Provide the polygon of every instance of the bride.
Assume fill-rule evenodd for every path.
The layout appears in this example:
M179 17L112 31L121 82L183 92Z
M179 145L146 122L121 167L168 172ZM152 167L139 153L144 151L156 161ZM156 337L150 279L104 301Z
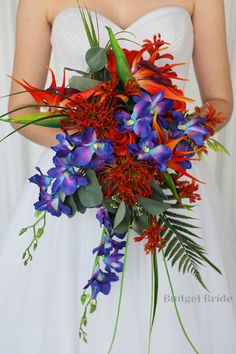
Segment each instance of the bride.
M92 250L99 240L100 230L95 219L95 210L90 210L84 215L69 219L65 217L56 218L49 215L46 231L31 263L25 268L21 256L28 243L27 235L21 238L16 238L20 228L33 222L32 204L37 200L37 191L27 181L6 232L0 256L0 278L1 282L0 303L0 354L107 354L114 327L119 289L119 285L115 283L109 296L101 296L96 313L90 316L88 327L88 344L83 343L78 336L79 323L83 309L80 300L82 289L90 276L93 263ZM178 76L187 77L188 65L192 57L202 100L202 112L208 101L227 118L217 129L222 129L231 117L233 104L231 80L227 54L223 0L131 1L85 0L94 18L97 11L100 28L101 47L108 41L105 25L109 25L114 31L127 30L135 34L137 43L160 32L163 39L170 43L169 51L175 56L175 62L186 62L185 66L177 67ZM202 199L196 212L203 239L203 245L209 253L210 259L222 270L222 276L210 269L201 269L210 293L203 290L190 273L184 277L175 268L171 269L177 304L187 331L200 354L233 354L236 346L235 332L236 328L236 286L234 282L235 255L228 236L232 232L221 204L220 192L205 160L193 166L195 175L207 183L201 190ZM51 48L54 56L58 82L65 66L85 70L84 56L89 46L76 1L72 0L20 0L17 16L16 48L13 73L14 78L24 79L37 87L44 87L47 75L46 66L50 61ZM120 320L116 340L112 354L147 354L147 341L150 292L150 263L142 248L131 242L128 255ZM157 313L153 331L151 353L170 354L186 354L194 352L183 336L176 316L164 267L159 259L160 286ZM19 131L24 137L46 147L37 165L47 172L53 154L49 147L56 144L55 136L60 129L30 126ZM10 97L9 110L35 103L30 95L26 93ZM20 91L20 86L13 81L11 92ZM34 108L25 108L20 114L33 113ZM128 42L120 42L131 49L135 44ZM184 90L184 80L179 86Z

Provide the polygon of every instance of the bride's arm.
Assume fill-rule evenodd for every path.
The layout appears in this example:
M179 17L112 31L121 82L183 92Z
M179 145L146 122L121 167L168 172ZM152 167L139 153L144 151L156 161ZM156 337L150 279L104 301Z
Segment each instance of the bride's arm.
M13 71L12 76L20 80L24 79L34 86L44 88L47 75L47 71L46 67L49 63L51 51L50 39L51 27L46 15L46 0L20 0L17 13L16 46ZM61 130L59 129L42 127L31 125L20 130L21 134L27 138L43 146L51 146L56 142L55 135ZM21 106L28 105L36 103L29 93L25 93L23 94L15 95L10 97L8 107L9 111ZM29 108L12 113L11 117L37 112L38 108ZM11 93L23 90L22 87L13 81L11 89ZM19 127L19 124L13 124L14 129L15 128Z
M194 32L195 42L193 54L193 61L196 75L198 82L203 105L202 110L204 111L206 102L210 102L214 106L217 111L223 112L227 120L216 128L221 129L230 120L233 108L233 96L232 87L227 49L225 22L224 4L224 0L196 0L193 18Z

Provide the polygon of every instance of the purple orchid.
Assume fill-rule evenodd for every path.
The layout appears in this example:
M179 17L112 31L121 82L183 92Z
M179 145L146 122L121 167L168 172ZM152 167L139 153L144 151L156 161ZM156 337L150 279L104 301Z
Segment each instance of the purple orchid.
M153 130L152 132L148 137L141 139L140 139L139 143L135 144L129 144L129 151L134 154L138 155L138 160L142 160L151 161L155 162L158 169L164 172L167 169L166 164L171 158L172 157L172 153L171 149L163 144L157 145L157 136L156 134Z
M77 134L70 136L66 130L65 134L58 134L57 133L56 138L59 142L60 143L52 147L58 157L66 157L77 145L81 143L81 140L80 135Z
M98 158L98 164L106 162L113 162L114 158L113 154L113 150L111 142L107 141L103 141L97 140L95 130L91 127L87 127L84 131L80 137L81 141L75 149L72 154L72 162L75 166L82 167L88 167L90 163L94 166L97 165L96 161Z
M39 186L40 190L44 191L48 191L47 190L51 183L53 179L53 178L50 177L46 175L44 175L39 167L36 167L36 170L39 171L40 174L36 174L28 179L32 183L34 183Z
M79 172L75 170L74 166L73 166L71 161L72 153L63 158L59 158L58 156L54 156L53 160L55 167L49 169L47 173L51 178L55 178L52 187L52 194L58 193L60 189L65 195L73 195L76 190L79 186L84 186L88 185L88 181L85 177L81 176Z
M104 208L100 208L96 214L96 218L98 219L100 223L100 228L103 224L106 228L107 229L111 231L112 227L111 222L108 211Z
M137 136L143 138L147 137L151 132L151 122L152 124L154 114L157 112L159 120L164 128L168 128L168 122L164 119L164 115L169 111L173 109L174 105L173 100L164 99L164 94L162 90L157 94L153 95L143 92L141 96L135 96L134 99L136 103L133 109L132 115L121 109L115 116L119 123L118 130L123 133L134 131Z
M193 149L189 143L185 141L180 141L177 145L175 149L175 151L185 151L187 152L193 150ZM178 162L178 163L182 168L186 170L187 169L191 169L192 165L191 161L187 160L185 161ZM186 157L190 158L194 156L196 154L194 153L190 153L192 154L187 154L181 157Z
M176 128L174 129L172 137L175 138L182 137L180 136L191 134L195 134L189 138L198 146L202 146L204 142L204 137L210 134L210 131L205 127L201 125L201 124L206 122L206 118L200 117L201 116L197 117L190 119L192 120L187 120L184 115L180 112L175 111L174 113L173 111L173 118L176 124Z
M88 282L84 289L87 289L90 285L92 289L92 299L95 300L99 292L103 293L105 295L109 294L111 287L111 282L117 281L120 279L119 278L115 273L111 272L104 272L98 267L96 267L96 269L91 278Z
M41 190L43 191L40 191L39 199L40 200L35 203L34 204L36 210L42 211L46 211L55 216L59 217L62 213L67 215L67 216L71 215L71 211L70 207L67 206L62 203L61 199L59 194L50 195L50 194L45 191Z
M113 269L117 272L122 272L123 268L123 264L120 260L124 255L125 254L121 254L114 252L116 253L111 254L111 255L104 258L103 261L106 265L105 270L109 272L113 271L111 270Z

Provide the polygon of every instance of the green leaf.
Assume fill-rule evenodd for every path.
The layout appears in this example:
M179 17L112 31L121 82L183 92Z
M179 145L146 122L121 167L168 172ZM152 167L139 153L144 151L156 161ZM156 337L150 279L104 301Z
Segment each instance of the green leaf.
M176 190L176 187L171 175L167 172L165 172L163 173L165 184L167 185L171 191L173 195L176 199L177 201L181 201L181 199Z
M89 78L86 77L72 76L69 81L69 85L71 89L72 88L82 91L84 91L92 89L101 83L101 81L96 80Z
M73 198L78 212L82 214L84 214L86 210L86 207L83 206L80 200L78 190L78 188L74 194L73 193Z
M62 203L64 204L70 208L72 213L67 217L72 218L74 216L77 210L77 207L74 200L72 195L67 195L65 198L64 202Z
M114 214L116 213L118 209L118 204L116 208L115 203L115 201L111 198L107 198L103 200L103 206L110 212Z
M151 182L151 186L153 190L154 191L159 194L163 197L163 200L166 199L166 196L164 192L160 186L160 185L157 184L157 181L156 183L153 179Z
M62 114L59 114L59 112L51 113L53 112L36 112L38 113L33 113L22 116L16 117L14 118L0 119L0 121L10 123L24 124L28 124L28 123L47 127L58 128L61 126L59 122L63 119L65 119L69 117ZM46 118L41 120L40 118Z
M85 57L87 63L89 67L92 72L96 72L99 71L105 67L107 62L107 58L105 49L100 47L93 47L88 50Z
M147 214L143 214L141 215L135 215L134 218L134 226L133 226L136 231L137 228L137 232L142 232L150 226L149 219L149 218Z
M126 210L124 219L122 220L120 224L115 227L114 230L117 234L122 234L127 232L131 221L131 212L130 208L126 206Z
M43 211L36 210L34 214L34 217L37 218L40 216L41 216L42 212Z
M102 192L101 187L98 182L96 174L93 170L88 170L86 174L86 178L88 179L89 183L87 186L83 187L83 186L79 187L78 192L79 198L82 205L87 208L87 207L91 207L100 206L103 200L103 196Z
M125 217L126 211L126 207L124 201L122 200L116 213L114 221L114 226L113 224L114 229L122 222Z
M163 213L165 211L170 208L170 205L166 203L161 202L151 199L147 198L143 198L137 197L137 199L138 203L144 207L149 213L155 216L155 215L159 215Z
M226 147L225 147L219 142L212 138L208 139L207 140L207 144L209 148L216 152L222 152L226 154L230 155L230 154Z

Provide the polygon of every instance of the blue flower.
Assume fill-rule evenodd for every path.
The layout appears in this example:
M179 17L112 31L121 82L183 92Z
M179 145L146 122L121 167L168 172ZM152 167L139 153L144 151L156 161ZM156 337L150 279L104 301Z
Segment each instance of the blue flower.
M39 199L40 200L35 203L34 204L36 210L42 211L46 211L55 216L59 217L62 213L67 215L67 216L71 215L71 209L67 206L63 204L59 195L59 194L50 195L50 194L42 190L43 191L40 191Z
M84 186L88 185L88 181L85 177L81 176L79 172L75 170L71 160L72 152L63 158L59 158L58 156L54 156L53 161L56 167L49 169L47 173L51 178L55 178L52 187L52 192L53 194L57 193L61 190L65 195L73 195L76 190L79 186Z
M163 172L167 170L166 164L172 157L172 153L171 149L163 144L161 144L157 145L157 136L156 134L153 130L152 132L148 137L141 139L140 140L138 144L129 144L129 151L134 154L138 155L138 160L143 160L152 161L156 163L157 168Z
M110 141L103 141L97 140L95 131L91 126L85 129L80 138L80 142L73 152L72 155L72 162L75 166L82 167L88 167L91 162L95 166L105 162L113 162L114 158L112 145ZM98 164L97 160L98 158Z
M177 138L182 136L185 135L193 134L194 135L189 138L198 146L202 146L204 142L204 138L205 136L210 134L210 131L205 127L200 124L202 124L206 122L206 118L201 117L197 117L190 119L192 120L187 120L184 115L180 112L175 111L174 113L173 111L173 118L176 124L176 126L173 131L173 138Z
M104 225L108 230L111 230L112 228L111 222L108 211L104 208L100 208L96 214L96 218L99 220L100 224L100 226Z
M90 285L92 289L92 299L95 300L99 292L103 293L105 295L109 294L111 287L111 282L117 281L120 279L119 278L115 273L111 272L104 272L98 267L96 267L96 269L91 278L88 282L84 289L87 289Z
M105 270L109 272L113 271L111 270L113 269L117 272L122 272L123 268L123 264L120 260L124 255L125 254L120 254L116 252L112 254L111 255L104 258L103 261L106 265Z
M50 177L46 175L43 175L43 174L39 167L36 167L36 170L38 170L40 174L36 174L28 179L32 183L34 183L39 186L40 190L44 191L48 191L47 190L51 183L53 179L53 178Z

